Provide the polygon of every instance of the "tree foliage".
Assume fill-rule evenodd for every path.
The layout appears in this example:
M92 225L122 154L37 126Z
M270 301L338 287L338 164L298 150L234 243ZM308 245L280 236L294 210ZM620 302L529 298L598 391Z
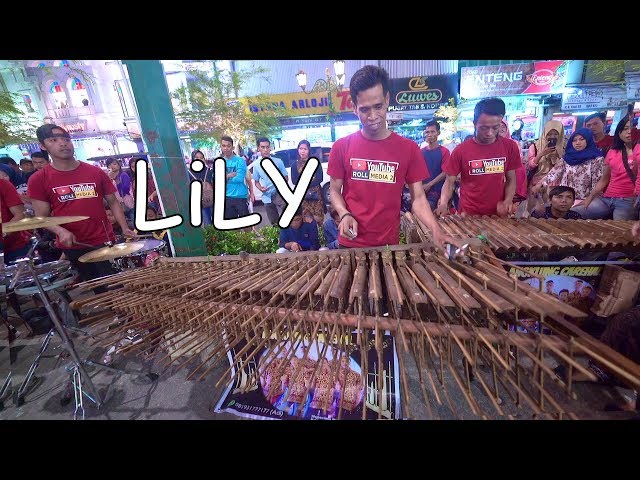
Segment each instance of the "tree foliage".
M590 60L588 63L589 72L594 77L600 78L607 82L622 82L625 78L625 71L631 71L636 72L640 71L640 62L627 60Z
M215 145L222 135L228 135L244 144L254 143L255 137L262 136L272 137L281 131L279 117L286 115L286 110L274 104L267 95L260 95L249 98L238 98L238 92L248 79L258 76L263 82L268 82L267 69L257 68L239 71L220 71L214 67L213 72L191 71L193 79L173 93L172 97L177 100L179 108L176 112L176 119L183 124L183 129L193 131L190 136L202 144Z
M459 110L455 103L455 98L449 98L448 105L439 107L434 114L434 118L440 122L441 136L443 143L449 143L454 137L457 131L457 127L456 123L459 115Z
M33 123L28 121L24 112L18 106L21 98L19 95L5 91L0 91L0 146L23 143L35 140L35 129L38 127Z
M37 121L35 112L30 114L23 106L21 95L8 91L3 80L0 80L0 146L30 142L36 139L35 131L41 122ZM24 64L29 61L19 60L2 61L0 75L24 76ZM93 83L94 77L89 73L77 67L80 61L69 61L69 65L63 68L66 76L81 78L84 83ZM49 75L53 73L55 67L46 66L41 68L44 73Z

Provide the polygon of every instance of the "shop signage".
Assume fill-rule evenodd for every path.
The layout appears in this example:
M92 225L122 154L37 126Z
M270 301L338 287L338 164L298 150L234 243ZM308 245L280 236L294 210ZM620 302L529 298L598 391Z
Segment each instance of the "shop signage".
M414 110L434 110L442 106L448 105L449 98L457 98L457 75L441 75L439 76L417 76L408 78L390 79L390 101L389 112L396 112Z
M627 100L640 100L640 73L632 74L627 73L626 76Z
M585 110L595 110L613 108L620 108L626 106L627 102L627 90L624 85L617 86L608 85L604 86L579 86L581 92L577 94L573 93L564 93L562 97L562 110L566 111Z
M320 114L329 113L328 100L326 92L317 92L307 94L303 92L294 93L274 95L270 95L266 107L260 107L250 102L249 105L250 111L255 113L266 108L279 109L285 111L292 116Z
M397 113L389 112L387 115L387 120L390 121L399 121L403 119L403 113Z
M79 120L77 121L78 122L61 124L61 128L62 127L70 133L76 133L86 131L87 127L87 123L86 120Z
M461 69L460 90L460 96L464 98L478 98L494 96L501 96L560 93L565 85L568 61L556 61L544 61L521 64L495 65L474 67L465 67Z

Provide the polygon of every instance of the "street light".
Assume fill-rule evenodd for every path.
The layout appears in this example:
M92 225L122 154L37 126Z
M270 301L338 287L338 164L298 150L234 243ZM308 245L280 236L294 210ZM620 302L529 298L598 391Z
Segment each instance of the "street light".
M307 74L301 69L296 75L297 82L302 91L308 94L319 92L327 92L329 111L329 118L331 130L331 141L335 142L335 116L331 92L340 92L345 83L345 62L342 60L337 60L333 62L335 78L332 76L328 67L325 70L326 79L318 79L314 84L313 88L308 92L306 88L307 84Z

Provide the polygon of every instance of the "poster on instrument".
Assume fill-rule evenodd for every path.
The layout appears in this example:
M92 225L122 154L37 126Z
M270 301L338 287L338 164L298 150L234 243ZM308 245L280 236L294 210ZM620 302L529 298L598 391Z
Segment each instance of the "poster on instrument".
M339 343L327 342L321 334L316 340L296 338L289 340L270 339L244 366L246 356L240 360L236 356L247 344L243 341L236 345L228 355L232 368L231 381L214 409L215 413L226 412L247 418L257 419L358 420L363 418L363 407L366 419L377 419L380 413L382 419L402 419L400 396L398 362L394 339L387 331L382 338L382 361L380 363L373 336L367 341L366 372L362 372L362 354L354 331L347 340ZM242 371L235 373L242 364Z
M540 288L540 279L528 274L528 272L544 277L542 291L588 314L595 299L605 264L605 262L514 262L526 271L520 270L512 266L508 267L510 274L525 282L536 289ZM539 325L535 318L523 318L518 326L518 331L527 331L534 330L539 333ZM548 333L546 330L541 333Z

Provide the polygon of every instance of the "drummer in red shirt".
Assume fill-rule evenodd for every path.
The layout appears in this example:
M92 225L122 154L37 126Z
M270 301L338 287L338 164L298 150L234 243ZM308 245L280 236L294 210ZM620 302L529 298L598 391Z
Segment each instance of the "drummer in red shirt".
M496 215L505 216L513 212L512 200L516 190L516 169L521 166L521 154L517 143L499 135L500 124L505 113L505 104L500 98L485 98L477 103L474 110L474 120L475 132L473 137L466 140L454 149L448 162L443 166L443 170L447 175L447 179L443 187L439 206L436 212L441 216L449 213L447 206L452 195L457 176L460 175L460 212L472 215Z
M31 176L28 183L28 195L32 200L33 208L36 216L90 216L85 220L48 228L56 234L56 247L61 249L80 274L80 282L114 273L109 261L90 263L82 263L77 260L88 252L104 246L107 241L114 241L115 237L103 204L103 198L107 201L124 234L128 236L134 235L128 226L121 206L115 195L116 190L111 180L100 168L75 159L73 143L67 131L55 124L45 124L37 129L36 134L42 150L46 150L51 158L52 162Z

